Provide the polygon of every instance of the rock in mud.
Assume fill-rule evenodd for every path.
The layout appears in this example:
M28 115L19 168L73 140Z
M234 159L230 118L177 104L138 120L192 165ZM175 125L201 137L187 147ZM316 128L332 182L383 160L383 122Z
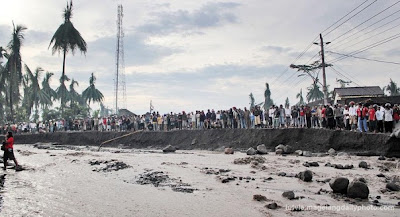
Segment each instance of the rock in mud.
M306 162L302 164L304 165L302 166L309 167L319 167L319 163L317 162Z
M357 181L354 181L350 183L347 189L347 196L351 198L354 198L367 199L369 194L369 189L367 185L365 183Z
M312 171L308 170L306 170L306 171L298 173L296 177L306 182L310 182L312 181L312 177L313 177Z
M284 172L280 172L276 175L284 177L286 176L286 173Z
M257 148L257 153L262 155L267 154L268 154L268 150L267 150L265 145L263 143L262 145L258 145Z
M387 159L383 156L381 156L377 158L379 159L377 160L385 160Z
M275 151L279 149L284 150L285 146L286 145L280 144L279 145L275 147Z
M312 157L312 152L308 151L303 151L302 156L308 157Z
M357 181L362 182L367 184L367 180L365 178L361 177L360 178L356 178L355 181Z
M277 202L276 204L275 202L273 203L267 204L265 207L269 209L273 209L274 210L278 208Z
M224 153L227 154L234 154L234 152L233 148L225 148Z
M258 194L257 195L253 195L253 200L260 201L267 201L267 198L265 196Z
M331 148L328 150L328 154L330 155L334 155L336 153L335 149Z
M195 138L194 138L191 143L191 145L195 145L197 143L197 139Z
M347 178L343 177L337 177L339 178L332 179L329 183L329 184L332 189L334 193L340 193L345 194L347 193L347 189L349 184L349 180Z
M117 162L113 162L106 165L106 167L102 168L99 170L97 171L102 171L107 172L116 171L124 169L131 167L123 162L115 161Z
M400 186L397 184L393 182L388 183L386 184L386 188L392 191L400 191Z
M252 147L248 149L246 153L248 155L253 155L257 154L257 151L253 148Z
M376 175L378 176L376 177L386 177L384 174L380 173Z
M289 145L286 145L283 150L285 154L290 154L294 152L293 147Z
M359 168L363 168L368 169L368 165L367 162L363 161L362 160L359 164Z
M283 149L278 149L275 151L276 155L282 155L284 153Z
M171 153L176 151L177 150L174 146L170 145L169 145L167 146L163 149L164 154L165 153Z
M303 152L302 150L296 150L294 153L298 156L302 156Z
M293 191L286 191L281 195L284 197L290 200L293 200L295 197L295 195Z

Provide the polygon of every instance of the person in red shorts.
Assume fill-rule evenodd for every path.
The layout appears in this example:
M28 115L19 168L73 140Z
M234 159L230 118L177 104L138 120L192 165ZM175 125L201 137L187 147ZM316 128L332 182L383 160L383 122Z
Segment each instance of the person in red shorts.
M14 140L12 132L8 132L8 133L6 136L6 140L7 141L3 142L4 149L4 153L3 156L4 166L3 170L6 170L7 164L7 162L9 159L14 161L16 170L19 166L18 163L15 157L13 152L13 148Z

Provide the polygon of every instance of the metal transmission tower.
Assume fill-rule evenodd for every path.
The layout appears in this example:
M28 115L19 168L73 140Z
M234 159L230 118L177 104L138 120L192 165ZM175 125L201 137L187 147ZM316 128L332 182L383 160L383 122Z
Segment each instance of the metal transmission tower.
M115 84L114 90L115 92L115 113L118 114L119 112L119 108L121 107L126 108L126 88L125 77L124 54L124 48L123 37L124 39L123 24L122 20L123 18L123 7L122 5L118 5L117 28L117 33L116 56L116 67L114 84Z

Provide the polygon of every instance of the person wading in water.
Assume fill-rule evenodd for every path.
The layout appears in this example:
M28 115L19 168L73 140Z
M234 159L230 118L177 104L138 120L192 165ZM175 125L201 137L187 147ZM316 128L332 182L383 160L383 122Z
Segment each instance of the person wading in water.
M6 140L7 141L3 142L3 146L2 149L4 150L3 159L4 163L4 167L3 170L6 170L7 164L8 159L13 160L15 164L15 169L17 170L19 167L18 163L14 155L13 150L14 140L12 132L8 132L8 133L6 136Z

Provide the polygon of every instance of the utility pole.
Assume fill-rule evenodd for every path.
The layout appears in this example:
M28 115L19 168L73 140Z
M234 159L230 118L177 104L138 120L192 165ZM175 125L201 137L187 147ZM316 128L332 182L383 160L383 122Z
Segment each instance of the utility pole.
M325 64L324 53L324 44L322 34L320 34L320 38L321 54L322 64L323 80L323 85L324 101L324 105L327 105L328 103L328 94L326 80Z

